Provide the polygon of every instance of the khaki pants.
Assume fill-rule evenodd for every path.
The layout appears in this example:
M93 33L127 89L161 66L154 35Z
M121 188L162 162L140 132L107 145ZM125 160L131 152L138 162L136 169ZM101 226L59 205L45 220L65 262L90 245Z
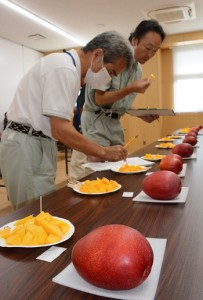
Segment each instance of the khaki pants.
M7 191L8 197L12 204L14 209L16 209L23 205L23 203L48 193L54 190L55 188L56 162L57 150L56 142L50 139L39 137L35 137L31 135L18 132L7 128L3 133L0 145L0 167Z
M94 172L93 170L84 167L83 164L87 162L87 156L79 151L73 150L72 153L70 165L70 177L71 177L78 180Z

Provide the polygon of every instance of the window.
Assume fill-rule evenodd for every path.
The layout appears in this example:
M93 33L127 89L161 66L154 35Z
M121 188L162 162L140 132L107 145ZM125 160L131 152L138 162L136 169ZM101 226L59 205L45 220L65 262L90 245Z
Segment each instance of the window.
M173 59L174 81L174 111L178 113L183 112L203 112L203 44L198 44L194 45L190 45L173 48Z

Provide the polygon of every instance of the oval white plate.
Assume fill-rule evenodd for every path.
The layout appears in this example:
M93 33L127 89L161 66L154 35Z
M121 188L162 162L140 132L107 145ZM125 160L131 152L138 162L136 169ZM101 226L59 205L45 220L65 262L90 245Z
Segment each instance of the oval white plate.
M1 247L16 248L34 248L43 247L47 247L61 243L69 239L73 234L75 230L75 228L73 224L69 221L65 219L53 216L55 218L59 220L63 221L69 225L70 227L69 231L66 233L64 235L60 241L54 243L48 244L36 245L32 246L18 245L7 245L4 239L2 238L0 238L0 245ZM4 229L6 227L10 227L12 230L15 226L14 225L17 220L7 224L0 228L0 230Z
M169 140L162 139L158 139L159 142L171 142L175 140L173 139L167 139Z
M155 145L156 148L163 149L172 149L174 147L165 146Z
M182 136L177 136L179 135L172 137L173 141L175 139L182 139Z
M140 166L142 167L142 170L128 172L126 171L123 172L119 171L119 168L121 167L112 167L111 170L117 173L124 174L135 174L140 173L147 172L151 167Z
M117 183L118 185L118 187L114 190L105 192L95 193L88 193L82 192L78 189L80 188L76 186L73 186L73 190L78 193L86 195L101 195L115 192L119 190L122 186L121 185Z
M141 157L142 159L150 161L158 161L163 160L161 159L165 157L165 156L164 154L162 158L148 158L144 156Z

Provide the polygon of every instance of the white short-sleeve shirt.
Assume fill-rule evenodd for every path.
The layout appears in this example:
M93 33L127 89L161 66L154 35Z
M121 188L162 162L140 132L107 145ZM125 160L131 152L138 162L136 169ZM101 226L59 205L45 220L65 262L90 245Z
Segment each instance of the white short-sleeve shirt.
M80 89L81 77L81 71L80 60L76 51L71 49L70 53L74 58L76 66L74 64L71 56L64 53L54 53L41 58L37 64L22 78L17 89L13 100L9 108L7 115L9 121L13 121L19 123L30 124L35 130L40 131L40 130L46 135L51 137L50 116L54 116L69 120L71 120L73 116L73 112L76 100Z

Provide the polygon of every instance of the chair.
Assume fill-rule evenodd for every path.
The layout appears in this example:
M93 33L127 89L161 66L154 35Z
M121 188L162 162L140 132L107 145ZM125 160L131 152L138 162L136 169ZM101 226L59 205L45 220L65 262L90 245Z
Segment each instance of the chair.
M68 151L69 153L70 148L69 148L60 142L57 142L57 146L59 151L62 151L60 150L64 151L65 155L65 161L66 175L68 175L68 162L70 161L68 155Z

